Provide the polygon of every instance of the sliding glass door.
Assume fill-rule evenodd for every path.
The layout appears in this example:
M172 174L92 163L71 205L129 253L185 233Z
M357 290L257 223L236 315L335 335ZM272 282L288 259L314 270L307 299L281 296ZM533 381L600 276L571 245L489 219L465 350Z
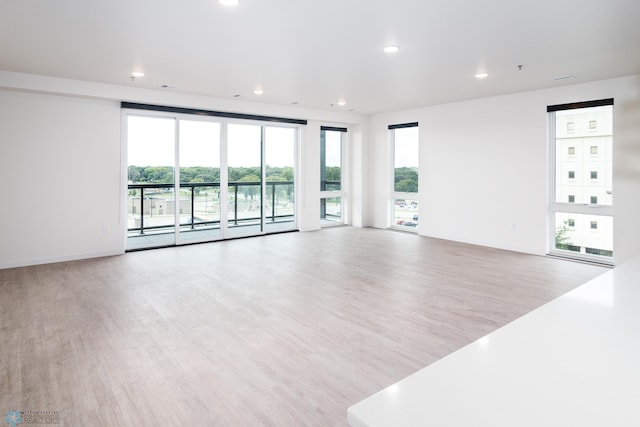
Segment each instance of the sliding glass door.
M265 231L270 232L286 231L295 229L295 189L294 185L297 129L288 127L264 127L264 153L265 175L266 180L264 201Z
M132 113L126 115L128 158L128 199L127 203L128 225L128 250L175 245L262 234L296 229L295 212L295 159L298 130L294 127L265 126L260 124L227 122L206 118L148 116Z
M227 172L228 178L228 237L235 237L258 234L263 231L263 221L261 210L263 197L262 184L262 126L238 124L228 124L228 141L227 148L228 168Z
M178 202L180 208L175 212L179 217L175 219L178 224L177 243L192 243L219 239L221 235L220 224L220 127L220 123L208 121L179 120L179 149L178 158L180 182Z
M137 116L129 116L127 122L128 170L128 196L127 200L128 238L127 249L136 249L175 245L175 229L175 158L176 120L172 118Z

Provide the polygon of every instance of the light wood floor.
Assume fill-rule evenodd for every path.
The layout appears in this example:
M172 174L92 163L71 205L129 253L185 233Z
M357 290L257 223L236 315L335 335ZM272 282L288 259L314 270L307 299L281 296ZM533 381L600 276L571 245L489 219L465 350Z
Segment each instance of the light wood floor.
M398 232L342 227L309 233L295 233L127 254L122 256L13 269L0 270L0 420L8 410L59 411L65 426L345 426L347 407L606 271L600 267L426 238Z

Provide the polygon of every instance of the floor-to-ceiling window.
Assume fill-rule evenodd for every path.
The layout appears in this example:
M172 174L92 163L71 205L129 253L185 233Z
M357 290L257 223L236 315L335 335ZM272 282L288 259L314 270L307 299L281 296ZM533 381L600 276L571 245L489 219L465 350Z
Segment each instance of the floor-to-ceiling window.
M391 227L408 231L416 231L419 223L418 186L418 157L419 151L418 122L389 125L389 132L392 156L392 191L390 199Z
M229 235L233 237L255 234L262 231L262 220L261 209L263 200L262 187L262 127L257 125L241 124L229 124L227 128L227 152L228 200L228 217Z
M264 158L266 183L264 200L265 228L266 232L274 232L295 229L295 205L296 201L295 182L295 168L297 153L296 149L297 129L289 127L282 127L266 126L264 130Z
M178 156L180 184L178 202L179 226L179 243L189 243L213 240L220 238L220 206L220 123L201 120L179 120L179 151Z
M128 250L190 243L292 230L296 230L296 155L298 134L297 123L275 123L271 125L259 121L234 119L228 120L167 112L150 113L145 111L127 110L124 116L126 132L128 186L127 184Z
M552 183L550 207L551 238L550 253L576 258L593 260L609 263L613 263L613 184L612 180L613 108L613 98L596 101L552 106L548 107L550 126Z
M347 128L328 127L321 127L320 154L320 204L321 208L320 213L321 224L324 226L344 223L345 214L344 179L345 175L344 173L343 160L345 156L345 139Z
M127 207L128 229L128 249L163 246L175 244L175 235L173 231L175 224L175 159L176 119L172 117L162 117L129 115L126 120L128 157L128 194Z

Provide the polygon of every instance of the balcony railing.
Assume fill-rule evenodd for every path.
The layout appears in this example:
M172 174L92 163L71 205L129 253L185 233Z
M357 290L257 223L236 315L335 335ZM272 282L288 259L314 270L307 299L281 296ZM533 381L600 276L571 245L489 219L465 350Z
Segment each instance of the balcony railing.
M321 198L321 207L320 218L324 220L340 221L342 217L341 212L341 201L340 197L333 197L329 198ZM341 191L341 180L321 180L321 191Z
M337 191L341 190L341 181L339 180L322 180L321 183L321 191Z
M129 193L127 210L129 234L143 234L151 232L161 232L174 228L176 208L178 209L180 220L180 228L184 230L220 227L220 183L206 182L208 183L181 183L178 198L174 197L174 184L128 184ZM228 223L230 227L259 224L261 220L260 182L229 182L228 187ZM266 181L266 198L264 202L268 209L265 216L266 223L294 221L294 181Z

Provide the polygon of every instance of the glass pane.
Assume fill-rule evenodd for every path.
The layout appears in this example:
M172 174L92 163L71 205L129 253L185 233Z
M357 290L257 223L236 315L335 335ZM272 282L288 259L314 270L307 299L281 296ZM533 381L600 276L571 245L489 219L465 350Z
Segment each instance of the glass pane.
M393 224L397 226L411 228L415 229L419 223L418 206L418 200L401 199L397 199L394 201L393 212Z
M228 217L229 231L232 236L256 234L261 232L261 207L262 203L261 178L262 174L261 161L261 126L230 124L228 128L228 178L229 182L228 209Z
M169 232L173 233L175 221L175 201L173 188L145 188L145 207L143 212L145 233L158 232Z
M342 223L341 197L335 197L333 198L321 198L321 220L324 221L335 222Z
M321 191L334 191L341 190L341 168L342 144L343 132L327 130L321 131Z
M599 107L559 111L555 113L556 127L556 178L556 202L564 203L612 205L612 106Z
M220 124L215 122L193 121L180 120L179 124L180 148L179 152L180 174L180 222L181 228L180 238L181 242L190 242L212 240L220 238Z
M555 212L555 249L568 252L604 256L609 257L613 257L613 218L610 216L575 214L573 213Z
M168 245L174 244L175 200L173 187L174 179L175 149L175 119L137 116L127 116L128 174L128 202L127 206L129 238L127 244L127 249Z
M265 134L266 194L265 209L266 231L281 231L295 228L294 216L295 208L294 176L296 129L292 128L272 127L265 127Z
M418 127L412 127L396 129L393 130L394 152L394 192L403 192L418 193L418 154L419 150Z

